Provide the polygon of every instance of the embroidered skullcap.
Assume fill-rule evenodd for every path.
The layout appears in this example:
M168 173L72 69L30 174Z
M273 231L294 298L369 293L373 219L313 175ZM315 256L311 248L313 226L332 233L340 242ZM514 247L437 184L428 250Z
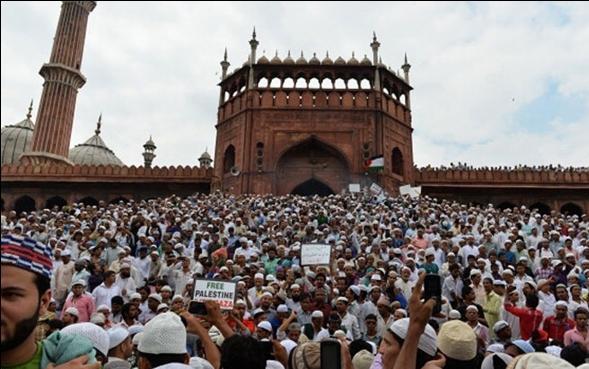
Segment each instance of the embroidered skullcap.
M1 264L9 264L43 276L47 278L51 279L53 265L51 248L47 245L36 241L28 237L24 237L13 235L8 235L1 238Z
M146 324L143 332L143 336L139 342L138 349L141 353L154 354L181 354L186 353L186 334L178 334L178 332L184 332L185 328L179 316L172 312L166 312L156 316Z
M472 359L476 356L477 350L477 338L472 328L467 324L459 320L453 320L445 323L441 326L438 337L438 347L442 353L448 357L458 360L467 361Z
M79 335L88 338L92 343L94 348L101 353L106 357L108 356L109 346L109 335L104 329L97 325L92 323L86 322L78 323L66 326L60 332L64 335Z

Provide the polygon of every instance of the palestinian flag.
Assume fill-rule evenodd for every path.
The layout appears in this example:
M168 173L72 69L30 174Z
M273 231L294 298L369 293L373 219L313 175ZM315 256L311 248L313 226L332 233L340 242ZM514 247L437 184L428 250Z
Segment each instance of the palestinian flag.
M376 171L374 172L380 171L384 169L384 156L380 155L381 156L376 156L365 162L365 164L369 171Z

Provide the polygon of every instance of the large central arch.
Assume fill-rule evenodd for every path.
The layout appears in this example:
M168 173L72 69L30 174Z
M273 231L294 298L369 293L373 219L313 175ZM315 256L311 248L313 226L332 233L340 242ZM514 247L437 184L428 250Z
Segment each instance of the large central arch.
M275 193L282 194L295 193L309 195L317 194L326 195L339 192L346 187L349 182L349 168L345 156L337 149L323 142L316 138L312 137L288 149L282 154L277 162L275 172Z

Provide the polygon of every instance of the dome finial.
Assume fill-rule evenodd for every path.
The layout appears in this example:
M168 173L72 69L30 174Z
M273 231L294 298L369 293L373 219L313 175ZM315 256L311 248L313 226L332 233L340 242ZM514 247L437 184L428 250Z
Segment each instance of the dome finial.
M32 116L33 100L32 98L29 106L27 116L26 114L27 119L29 119L30 120Z
M100 135L101 131L101 127L102 113L100 113L97 124L97 129L96 127L95 133L96 135Z
M256 40L256 32L255 25L253 28L252 39L255 40Z
M377 41L377 37L375 31L373 31L373 42L376 42Z
M227 56L228 58L227 53L227 47L225 47L224 54L224 60L222 61L227 62Z

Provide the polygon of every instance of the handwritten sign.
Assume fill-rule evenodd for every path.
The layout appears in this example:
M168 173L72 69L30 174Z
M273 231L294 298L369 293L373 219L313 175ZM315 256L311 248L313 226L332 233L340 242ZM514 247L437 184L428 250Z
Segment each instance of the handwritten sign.
M232 310L236 297L236 290L237 286L236 282L219 280L195 278L193 300L200 302L212 300L218 302L222 310Z
M381 193L382 192L382 188L377 184L376 183L372 183L369 189L372 194L377 195Z
M326 244L303 244L301 247L301 265L330 265L331 255L331 246Z

